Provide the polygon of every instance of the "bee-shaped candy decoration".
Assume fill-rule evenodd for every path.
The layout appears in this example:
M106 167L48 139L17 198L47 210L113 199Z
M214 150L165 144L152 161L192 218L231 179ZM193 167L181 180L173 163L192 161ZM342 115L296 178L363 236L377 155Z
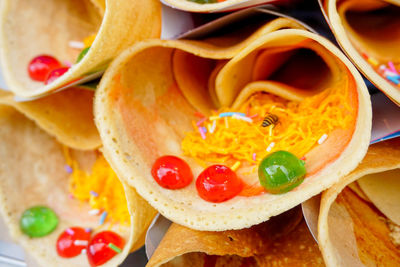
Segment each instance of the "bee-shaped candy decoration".
M275 128L275 126L279 121L279 120L278 116L270 113L266 115L262 123L262 127L267 127L273 125L274 125Z

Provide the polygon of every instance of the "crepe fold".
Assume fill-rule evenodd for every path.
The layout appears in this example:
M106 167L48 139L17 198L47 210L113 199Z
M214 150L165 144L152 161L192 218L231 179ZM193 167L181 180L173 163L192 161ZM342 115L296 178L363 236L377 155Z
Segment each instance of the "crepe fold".
M211 267L218 266L301 266L305 264L315 266L324 266L321 254L315 241L312 237L302 217L301 207L297 207L291 210L271 219L267 222L246 229L217 232L196 231L176 224L172 224L147 265L147 267L166 266L170 267L177 266L207 266ZM182 242L175 242L179 240Z
M125 240L125 246L121 253L117 255L103 266L116 266L123 261L130 251L137 249L144 244L144 237L147 229L156 212L130 187L124 185L125 195L130 215L130 224L112 224L107 221L100 226L97 216L92 216L87 213L91 208L88 204L69 197L68 184L69 174L65 171L66 159L63 151L64 147L37 126L30 120L11 106L0 104L0 138L1 142L0 151L0 213L3 217L13 239L24 247L26 251L32 255L41 266L90 266L85 254L69 259L59 257L56 251L56 241L61 232L70 227L76 226L93 228L95 232L111 229L121 235ZM37 238L30 238L23 234L19 227L19 221L23 211L36 205L47 206L55 211L59 219L59 223L55 231L45 237ZM89 171L99 152L93 151L82 151L74 150L70 153L84 169Z
M0 49L3 74L10 90L15 94L22 97L35 97L43 95L75 81L94 72L104 70L108 63L125 48L137 41L153 37L159 37L161 30L161 5L158 0L140 1L130 1L70 0L43 0L39 1L21 0L6 0L1 3ZM27 71L28 63L35 57L42 54L47 54L55 57L62 62L75 62L80 51L70 47L69 41L80 41L93 34L97 35L88 52L80 62L72 66L69 71L55 81L48 85L31 80ZM25 15L20 15L22 9ZM29 25L29 31L25 30Z
M400 185L399 173L400 163L400 139L394 139L371 145L366 156L357 169L322 194L318 226L318 236L320 248L327 266L396 266L400 264L399 236L400 230L398 216L398 204ZM356 181L360 189L354 190L348 185ZM363 192L364 196L359 194L359 190Z
M234 10L247 7L252 6L263 3L268 4L266 3L285 2L278 0L253 1L257 3L250 4L245 2L252 2L252 1L234 0L214 1L216 2L209 1L209 3L198 3L202 1L190 0L163 0L166 4L179 9L191 12L202 12L206 13L211 12L219 12L223 11Z
M385 71L378 68L380 64L385 64L389 62L396 64L400 63L400 53L398 48L400 44L400 34L399 30L400 20L400 2L395 0L371 0L363 1L361 6L359 1L351 0L340 1L334 0L319 0L328 22L338 42L348 56L365 76L376 86L397 104L400 104L400 88L391 82L379 73Z
M151 40L142 42L128 49L114 61L103 77L95 96L95 121L103 141L105 154L108 160L112 162L119 177L136 189L138 193L163 215L174 222L196 230L218 231L250 227L288 210L330 186L356 167L366 153L370 137L371 121L371 106L368 92L358 72L338 49L327 40L305 30L294 21L284 18L277 18L259 28L239 35L234 31L226 35L198 40ZM184 189L172 190L161 188L154 180L150 171L155 160L162 155L177 155L189 163L195 178L203 169L194 158L182 155L181 142L187 132L191 131L196 112L208 114L218 107L239 105L253 94L259 92L268 92L289 100L300 101L328 87L339 86L341 78L349 82L348 99L338 105L348 103L351 108L350 115L353 119L350 127L331 135L327 140L306 155L307 178L296 190L280 195L264 193L247 196L237 196L223 203L211 203L200 198L193 183ZM247 183L259 185L257 174L238 173Z
M71 148L83 150L89 150L97 148L101 146L101 140L94 122L93 107L93 102L94 92L92 91L76 88L61 91L45 97L27 102L16 102L12 93L0 90L0 104L9 106L14 108L36 123L36 124L50 135L55 137L57 141Z

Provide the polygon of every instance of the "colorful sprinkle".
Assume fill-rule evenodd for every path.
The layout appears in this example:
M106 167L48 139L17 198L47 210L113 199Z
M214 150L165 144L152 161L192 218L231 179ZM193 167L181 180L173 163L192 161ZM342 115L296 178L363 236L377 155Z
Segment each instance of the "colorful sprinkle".
M327 134L323 134L318 141L318 145L319 143L320 145L325 142L328 137L328 135Z
M235 162L235 164L230 168L234 171L235 171L240 167L241 163L242 162L239 161Z
M400 83L399 77L398 79L396 76L386 76L386 80L387 79L397 85Z
M202 127L198 127L198 129L202 138L205 139L206 139L206 136L203 128Z
M123 251L118 247L113 244L114 243L109 243L108 246L110 248L116 252L119 253L120 253Z
M219 116L221 118L226 117L230 117L234 115L242 116L245 117L246 115L245 113L235 112L222 112L224 113L220 113Z
M198 126L199 126L205 122L207 118L204 118L200 120L195 124Z
M99 209L93 209L89 211L88 214L91 215L97 215L101 212L100 211Z
M214 133L214 132L216 128L216 121L213 121L213 123L210 129L209 130L210 134Z
M101 215L99 224L101 225L104 224L105 221L107 216L107 212L105 210Z
M71 166L67 165L64 166L66 172L70 174L74 171L73 170Z
M392 71L397 74L398 74L398 73L393 63L394 62L389 61L388 64L389 67L391 71Z
M75 246L86 246L88 245L88 241L86 240L75 240L74 243Z
M228 128L229 128L229 124L227 118L228 117L224 117L225 127Z
M91 228L85 228L85 232L89 233L93 231L93 229Z
M95 197L98 197L100 195L98 193L94 191L90 191L90 194Z
M258 114L254 114L254 115L249 116L249 118L253 119L254 118L258 117Z
M235 115L232 116L232 118L245 121L251 123L254 121L252 119L247 117L241 116L235 114Z
M369 57L367 60L370 64L376 67L380 64L379 63L375 58Z
M256 160L256 153L253 153L252 158L255 162Z
M76 49L84 49L85 47L84 43L79 41L70 41L69 44L70 47Z
M270 152L275 145L275 142L274 142L270 143L270 144L266 150L268 152Z
M219 119L221 117L217 116L212 116L208 119L211 121L214 121Z
M72 67L73 64L69 61L63 61L64 65L68 67Z

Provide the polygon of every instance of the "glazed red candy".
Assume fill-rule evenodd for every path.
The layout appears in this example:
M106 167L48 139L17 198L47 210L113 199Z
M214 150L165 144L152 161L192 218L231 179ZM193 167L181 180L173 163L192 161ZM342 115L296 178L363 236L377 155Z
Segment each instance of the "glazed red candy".
M66 72L68 71L69 67L62 67L64 68L60 68L52 70L48 75L45 82L46 85L52 82L61 76Z
M125 242L123 238L117 234L111 231L103 231L96 234L90 242L88 247L87 254L89 262L91 266L96 266L101 265L105 263L115 256L118 252L110 247L115 247L122 251L125 244Z
M45 81L50 72L55 69L60 68L61 66L60 62L55 58L51 56L47 55L41 55L32 59L28 66L28 72L31 79L38 81Z
M240 193L243 187L242 181L237 177L236 173L226 166L222 165L212 165L205 169L198 177L196 182L196 186L199 196L205 200L211 202L217 203L226 201L234 197Z
M188 164L183 160L175 156L162 156L156 160L152 168L151 173L153 177L159 185L165 188L170 189L180 189L185 187L191 183L193 179L193 175L191 170Z
M80 227L71 227L67 229L62 233L61 233L57 241L56 246L58 255L62 257L69 258L77 256L81 254L82 250L86 248L89 243L91 232L84 229Z

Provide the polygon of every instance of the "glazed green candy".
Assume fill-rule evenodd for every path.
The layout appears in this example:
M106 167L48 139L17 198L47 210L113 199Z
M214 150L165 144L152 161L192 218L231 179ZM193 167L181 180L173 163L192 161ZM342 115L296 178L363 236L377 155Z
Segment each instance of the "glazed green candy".
M263 187L269 192L273 194L280 194L285 193L291 190L299 185L303 182L306 171L304 164L304 162L291 153L286 151L278 151L269 155L262 160L259 166L258 173L260 182Z
M90 49L90 47L86 47L88 48L85 48L82 50L78 56L77 61L76 59L76 63L79 63L85 56L89 51Z
M35 206L24 211L20 220L20 227L23 233L31 237L42 237L47 235L51 233L57 226L59 221L57 216L54 211L47 207L41 206Z

